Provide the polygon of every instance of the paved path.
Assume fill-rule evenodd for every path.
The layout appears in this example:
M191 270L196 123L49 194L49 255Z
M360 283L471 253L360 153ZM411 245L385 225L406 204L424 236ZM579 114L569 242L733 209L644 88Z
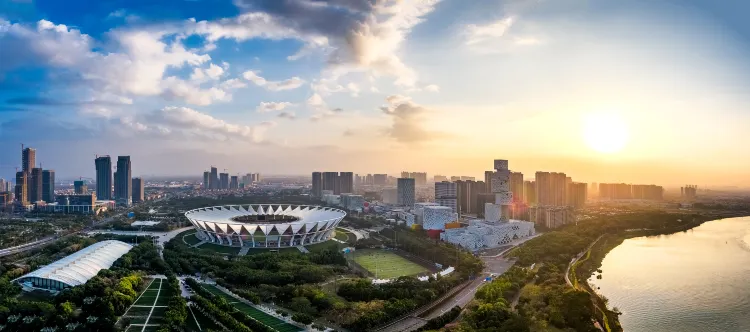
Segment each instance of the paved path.
M251 247L242 247L242 248L238 254L238 256L246 256L249 251ZM206 242L204 241L202 241L202 242L196 245L196 247Z
M362 232L349 227L339 227L355 235L357 241L358 240L368 237L365 232Z
M296 246L297 249L302 253L309 253L309 250L303 246Z
M597 239L588 246L587 249L578 254L576 257L572 258L567 267L565 273L564 277L566 281L566 282L569 286L573 287L573 285L569 277L570 270L573 264L574 264L587 252L605 235L600 235Z
M162 249L164 245L175 237L179 234L183 232L194 228L193 226L189 226L166 232L160 232L138 231L120 231L100 230L90 231L86 233L90 235L101 234L123 235L144 236L149 236L156 237L159 249L159 254L163 259L163 254Z

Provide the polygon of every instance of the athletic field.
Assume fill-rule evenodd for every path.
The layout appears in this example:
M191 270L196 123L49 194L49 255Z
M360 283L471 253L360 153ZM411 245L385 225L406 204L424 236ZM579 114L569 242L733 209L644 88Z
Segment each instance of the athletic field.
M396 278L402 276L409 276L418 274L428 272L426 268L420 265L387 250L367 249L361 249L352 252L353 260L373 274L379 279L387 279Z

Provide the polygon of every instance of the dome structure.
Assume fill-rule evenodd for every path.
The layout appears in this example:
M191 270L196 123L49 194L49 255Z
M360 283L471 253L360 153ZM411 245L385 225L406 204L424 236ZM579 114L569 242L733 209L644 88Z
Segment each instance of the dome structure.
M343 210L327 207L303 205L275 204L248 204L246 205L229 205L201 208L188 211L184 214L196 228L198 237L205 241L227 246L265 248L278 248L312 244L329 240L338 223L347 215Z

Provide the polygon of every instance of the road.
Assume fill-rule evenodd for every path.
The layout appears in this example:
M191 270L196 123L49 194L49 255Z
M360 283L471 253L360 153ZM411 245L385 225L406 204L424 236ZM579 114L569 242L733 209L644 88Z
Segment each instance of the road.
M573 285L569 277L571 267L587 252L605 235L601 235L587 247L587 249L578 254L576 257L572 258L567 267L565 273L564 277L566 282L569 286L573 287Z
M133 231L100 230L94 231L90 231L86 234L92 235L101 234L126 235L141 236L148 236L157 237L159 253L163 259L163 254L162 250L165 244L171 240L179 234L183 232L194 228L193 226L189 226L166 232Z
M0 257L2 257L22 252L41 247L48 244L54 242L60 238L50 237L44 239L31 242L16 246L0 250Z

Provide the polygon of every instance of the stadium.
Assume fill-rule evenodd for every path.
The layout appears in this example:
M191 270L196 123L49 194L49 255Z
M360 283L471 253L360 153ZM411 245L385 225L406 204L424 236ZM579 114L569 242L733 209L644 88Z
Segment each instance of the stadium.
M338 209L318 206L278 204L249 204L247 205L230 205L201 208L188 211L185 215L198 231L196 235L201 240L227 246L262 248L278 248L312 244L329 240L339 222L347 215L344 211Z

